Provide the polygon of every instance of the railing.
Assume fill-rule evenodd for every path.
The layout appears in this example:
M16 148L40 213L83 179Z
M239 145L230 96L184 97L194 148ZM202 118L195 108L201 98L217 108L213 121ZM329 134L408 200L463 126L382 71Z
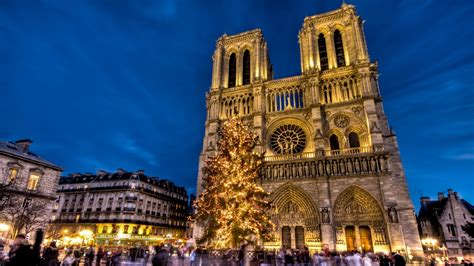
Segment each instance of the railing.
M364 153L347 153L345 157L340 154L328 156L317 156L311 159L282 161L276 160L268 161L262 168L262 180L284 180L291 179L312 178L330 176L342 176L375 175L389 172L388 165L388 157L386 153L374 152L366 152Z
M265 162L272 162L294 160L305 159L318 158L332 156L340 156L362 154L367 153L380 152L384 151L383 145L379 144L378 145L362 147L353 148L338 150L325 150L313 152L309 152L296 154L284 154L280 155L266 156L264 159Z

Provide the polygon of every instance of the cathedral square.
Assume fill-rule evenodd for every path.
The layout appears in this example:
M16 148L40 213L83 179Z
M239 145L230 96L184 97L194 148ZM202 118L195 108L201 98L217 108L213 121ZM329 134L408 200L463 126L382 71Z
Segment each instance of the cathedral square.
M260 9L261 2L179 3L173 1L86 3L62 5L60 1L32 5L0 4L0 22L6 30L0 33L9 52L1 52L3 77L0 95L2 101L0 136L0 266L47 265L267 265L397 265L471 265L474 258L474 207L472 203L472 121L472 54L469 23L464 12L473 9L472 3L409 3L387 0L373 3L273 2Z

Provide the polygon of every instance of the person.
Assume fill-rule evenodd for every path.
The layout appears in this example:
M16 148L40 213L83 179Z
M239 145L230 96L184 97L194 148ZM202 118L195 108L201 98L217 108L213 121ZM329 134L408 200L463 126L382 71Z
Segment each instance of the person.
M119 246L116 251L115 250L112 254L111 261L111 266L116 266L120 265L120 260L122 253L122 248Z
M8 266L13 266L34 265L35 263L34 256L31 246L28 241L24 235L18 235L15 240L10 252L9 259L7 263L5 264Z
M285 261L285 265L294 265L294 259L293 254L291 249L288 249L284 259Z
M71 266L76 264L76 259L73 254L73 252L74 251L70 250L69 251L68 250L61 266Z
M402 255L398 252L396 253L391 254L393 255L394 263L395 266L405 266L406 264L406 262Z
M59 252L57 248L56 243L55 241L52 241L48 247L44 249L42 257L43 257L44 265L49 266L57 266L59 263Z
M166 249L159 246L156 246L155 249L155 254L152 260L152 265L155 266L167 266L168 264L169 255Z
M352 256L352 260L353 266L362 266L362 259L358 251L355 251L353 255Z
M101 245L98 249L98 251L96 257L96 266L100 266L101 265L101 261L102 259L105 255L105 253Z
M311 262L311 258L310 256L308 247L305 246L303 251L300 253L301 261L302 265L307 266L309 266Z
M191 251L189 256L190 260L189 258L190 262L190 266L195 266L196 253L194 249L191 249Z
M89 249L87 250L86 257L85 265L88 266L92 266L93 261L95 256L95 251L93 247L93 245L90 245Z
M244 264L245 266L245 257L247 256L245 256L247 245L245 244L240 247L238 257L239 261L239 265L243 266Z
M4 242L2 238L0 238L0 266L3 266L4 264L3 262L5 257L4 252Z

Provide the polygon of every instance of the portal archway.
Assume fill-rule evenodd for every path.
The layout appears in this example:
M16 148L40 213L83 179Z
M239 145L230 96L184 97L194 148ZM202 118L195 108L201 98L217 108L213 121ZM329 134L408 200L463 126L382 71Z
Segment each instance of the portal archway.
M320 221L318 208L315 203L311 198L304 190L292 183L289 182L281 186L270 195L270 201L272 205L271 219L276 224L276 237L280 242L282 247L287 248L302 248L305 246L312 246L321 242L320 225Z
M388 242L386 236L386 230L384 212L375 198L367 191L357 186L350 186L339 194L334 204L334 223L336 231L336 249L342 251L346 250L375 251L386 250L388 246Z

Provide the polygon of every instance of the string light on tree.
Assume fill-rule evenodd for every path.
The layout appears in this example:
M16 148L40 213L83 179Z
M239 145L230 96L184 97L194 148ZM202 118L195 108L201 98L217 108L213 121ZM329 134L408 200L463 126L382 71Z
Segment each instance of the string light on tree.
M217 156L208 159L203 169L204 177L204 190L195 203L197 211L195 218L197 223L203 227L203 235L197 243L206 243L209 248L235 248L244 243L254 243L260 240L267 240L271 238L274 226L267 214L270 206L267 200L268 194L262 187L257 184L263 160L263 155L252 151L258 140L258 136L249 130L239 118L231 118L224 123L219 133L220 139L217 146L218 152Z

